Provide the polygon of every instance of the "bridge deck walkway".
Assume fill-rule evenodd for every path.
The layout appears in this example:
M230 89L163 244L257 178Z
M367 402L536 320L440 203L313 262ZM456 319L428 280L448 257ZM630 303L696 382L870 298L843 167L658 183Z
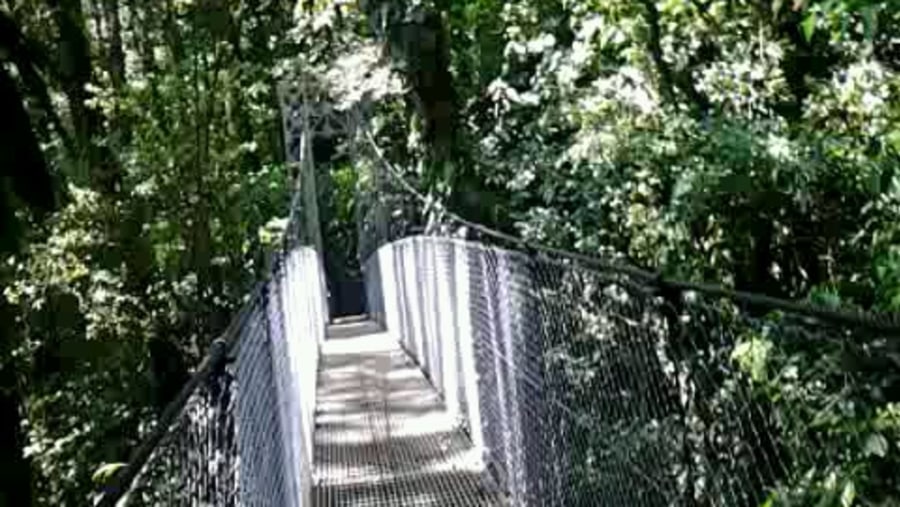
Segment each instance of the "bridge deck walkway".
M441 398L419 369L388 334L370 321L357 321L331 326L321 352L314 440L315 506L492 506L501 504L496 494L491 492L478 468L477 451L446 410Z

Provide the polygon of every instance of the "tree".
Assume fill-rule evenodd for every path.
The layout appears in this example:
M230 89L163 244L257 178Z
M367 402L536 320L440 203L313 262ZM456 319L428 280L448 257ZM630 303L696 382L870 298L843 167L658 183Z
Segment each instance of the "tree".
M8 128L0 141L0 204L0 259L20 252L24 226L17 212L29 209L43 213L53 210L55 199L50 171L45 161L17 85L7 69L8 62L0 60L0 107L5 113L5 121ZM5 299L0 301L0 317L7 323L0 332L0 457L0 468L6 471L0 479L0 505L30 505L32 501L31 482L31 466L24 454L26 439L23 423L25 394L22 389L20 372L13 351L21 338L18 334L18 326L8 325L16 320L13 309ZM2 30L7 38L0 40L0 50L8 55L20 42L14 38L18 30ZM11 20L0 11L0 26L15 28ZM0 286L5 286L9 276L6 268L0 268Z
M14 131L35 136L34 146L60 181L60 206L39 222L26 212L23 198L3 201L8 219L24 220L14 237L4 224L3 245L16 245L16 256L4 260L4 312L20 323L18 339L3 342L16 360L16 413L29 422L20 432L3 432L18 449L3 456L21 456L25 446L33 469L18 467L17 485L34 483L33 504L84 504L96 485L92 476L100 465L124 461L157 413L177 391L210 342L224 328L249 285L264 268L260 261L271 245L260 239L259 229L287 212L288 173L282 165L281 130L274 92L276 63L291 50L280 44L290 26L291 6L284 1L249 7L238 2L165 2L159 6L120 0L55 0L8 4L0 13L5 78L14 85L19 108L33 127ZM38 174L33 171L26 186L12 188L23 180L4 176L5 189L31 191ZM19 428L19 419L4 411L4 428ZM23 158L22 137L7 136ZM26 169L26 165L4 163L4 168Z
M90 180L106 193L114 193L121 183L121 174L114 156L108 148L99 144L104 135L103 118L101 114L91 103L94 97L90 90L94 84L89 42L86 34L84 17L80 0L52 0L48 4L52 10L59 34L57 64L59 81L66 96L77 149L76 159L82 173L90 173Z

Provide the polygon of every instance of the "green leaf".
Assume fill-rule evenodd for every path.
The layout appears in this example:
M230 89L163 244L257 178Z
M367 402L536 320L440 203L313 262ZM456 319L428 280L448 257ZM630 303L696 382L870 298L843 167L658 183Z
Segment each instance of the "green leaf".
M842 507L851 507L855 499L856 494L855 485L852 480L848 480L844 485L840 498L840 502Z
M895 130L887 134L887 140L891 147L896 151L900 152L900 130Z
M837 486L837 473L832 469L826 477L823 483L823 486L826 491L835 491Z
M832 507L836 504L837 496L837 475L835 471L831 471L826 477L822 484L823 490L816 507Z
M92 475L92 481L97 484L104 484L114 476L118 470L126 466L126 463L107 463L100 466Z
M773 346L772 342L765 339L757 338L752 338L749 340L736 345L731 355L732 360L737 362L741 370L750 375L751 379L755 382L762 382L766 380L767 374L767 365L770 352Z
M867 439L864 447L864 451L867 456L877 456L882 458L886 456L889 448L889 444L886 438L879 433L872 433Z
M801 24L802 32L807 41L810 41L815 31L817 19L817 15L815 11L810 11L807 15Z
M782 6L783 6L784 0L774 0L772 4L772 11L773 15L777 16L781 10Z
M874 5L867 5L860 10L863 18L864 34L866 39L870 41L873 39L877 31L878 25L878 7Z

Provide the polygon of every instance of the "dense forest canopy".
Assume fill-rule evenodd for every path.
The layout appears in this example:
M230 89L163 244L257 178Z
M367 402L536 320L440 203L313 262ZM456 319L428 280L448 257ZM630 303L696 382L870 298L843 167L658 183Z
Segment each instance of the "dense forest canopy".
M542 243L611 258L674 275L787 298L884 311L900 311L900 5L891 0L428 0L290 1L195 0L4 0L0 5L0 102L5 128L0 144L0 318L0 470L0 505L82 505L132 449L239 306L287 212L293 173L285 166L277 82L291 69L315 78L340 109L368 102L376 135L412 180L462 215ZM839 479L812 474L843 496L822 496L827 504L853 503L857 489L873 506L900 502L898 483L887 478L900 450L900 406L894 392L879 407L840 408L843 432L863 439L839 466ZM328 261L355 272L353 201L367 182L355 174L349 148L330 146L320 164L327 248L340 253ZM894 378L900 362L890 356Z

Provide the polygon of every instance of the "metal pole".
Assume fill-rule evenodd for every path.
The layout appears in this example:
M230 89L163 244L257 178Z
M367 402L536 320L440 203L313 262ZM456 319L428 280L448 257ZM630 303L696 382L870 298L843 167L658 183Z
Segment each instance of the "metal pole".
M301 89L303 105L301 109L303 117L303 127L301 137L300 165L303 202L305 208L307 231L319 257L320 265L324 265L323 252L323 246L318 205L318 197L315 166L312 144L314 137L313 127L309 110L310 106L307 78L304 74L301 78Z

